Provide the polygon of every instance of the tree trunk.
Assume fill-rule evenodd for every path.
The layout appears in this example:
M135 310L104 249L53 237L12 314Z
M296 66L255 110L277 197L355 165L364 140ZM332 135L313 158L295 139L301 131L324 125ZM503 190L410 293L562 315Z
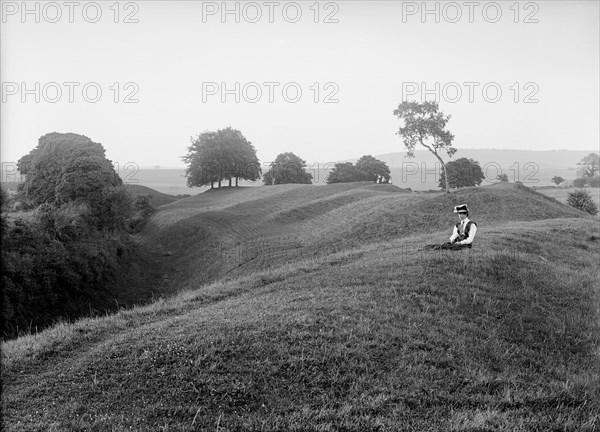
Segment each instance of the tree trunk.
M220 178L218 181L218 188L221 188L222 184L222 180Z
M436 151L429 146L423 143L422 139L419 141L422 146L426 148L438 159L441 164L444 174L446 190L446 193L450 193L448 176L446 170L446 166L444 162L441 158Z
M228 180L229 184L228 182L228 187L232 187L232 179L230 176Z
M439 161L442 167L442 169L444 173L445 185L446 193L450 193L449 182L449 181L446 169L446 165L439 155L435 151L431 151L431 148L430 150Z
M235 179L235 187L238 187L238 183L239 177L236 176Z
M442 167L444 174L445 183L446 193L450 193L449 185L449 181L448 174L447 172L445 163L439 158L440 161L442 165Z

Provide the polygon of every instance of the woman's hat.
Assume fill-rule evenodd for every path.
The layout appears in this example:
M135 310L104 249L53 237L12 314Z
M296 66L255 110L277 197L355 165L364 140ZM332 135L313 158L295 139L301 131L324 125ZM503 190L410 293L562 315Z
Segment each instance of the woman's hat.
M454 207L454 213L468 213L468 209L466 204L462 204Z

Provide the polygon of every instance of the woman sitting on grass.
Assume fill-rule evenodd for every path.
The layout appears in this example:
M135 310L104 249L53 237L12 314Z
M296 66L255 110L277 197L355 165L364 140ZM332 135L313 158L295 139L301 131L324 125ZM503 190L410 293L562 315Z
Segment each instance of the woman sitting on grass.
M442 244L428 245L424 249L431 249L435 250L442 249L458 250L466 248L472 248L472 243L475 237L477 230L477 224L469 219L468 216L469 212L466 204L465 204L454 207L454 213L457 213L460 220L454 227L453 232L450 238L450 241Z

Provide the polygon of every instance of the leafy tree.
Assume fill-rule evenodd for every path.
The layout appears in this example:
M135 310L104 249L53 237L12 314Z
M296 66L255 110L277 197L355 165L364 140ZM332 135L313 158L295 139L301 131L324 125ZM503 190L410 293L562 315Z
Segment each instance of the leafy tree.
M374 181L380 176L386 179L390 179L390 170L386 163L382 161L377 159L370 155L365 155L360 158L356 163L356 167L362 171L366 172L369 176L369 180Z
M286 152L278 155L273 163L271 163L269 171L263 175L263 181L265 185L272 185L296 183L301 184L312 184L312 174L306 171L306 162L292 152Z
M578 189L568 194L567 201L568 205L580 210L584 211L592 215L596 215L598 212L598 208L596 204L593 199L592 195L586 190L582 189Z
M191 140L191 144L188 148L188 154L181 158L189 165L186 172L188 186L193 187L210 185L212 189L217 182L220 189L223 180L228 180L231 187L234 178L237 187L239 179L244 179L252 181L258 180L262 171L253 145L244 137L240 131L228 127L215 131L205 131L196 138Z
M66 134L54 132L42 136L33 150L18 161L19 172L26 175L25 181L20 185L22 194L36 206L45 203L58 206L72 202L83 203L90 206L92 219L98 227L113 229L123 225L125 211L121 211L123 206L127 207L127 197L120 178L114 169L111 161L107 159L103 146L82 135L71 133ZM112 202L117 196L124 200L119 204ZM115 211L118 206L121 210Z
M557 186L565 181L565 179L560 176L555 176L550 180L557 185Z
M326 183L330 184L333 183L338 183L362 181L366 181L373 180L373 177L367 172L362 170L356 166L349 162L343 163L336 163L333 169L329 173L326 179Z
M223 170L220 162L223 158L222 152L216 138L216 132L204 132L195 139L192 139L192 145L188 148L189 154L181 158L190 165L186 170L187 184L189 187L206 186L210 185L211 189L214 188L214 183L218 182L219 188L223 177L222 172Z
M496 178L499 182L504 183L508 183L509 181L508 175L506 174L498 174Z
M233 159L233 171L235 179L235 186L238 186L239 179L243 179L251 181L259 180L262 173L260 163L257 157L255 148L252 144L244 139L237 141L236 148ZM231 187L231 179L229 182Z
M114 169L110 160L106 159L104 147L100 144L93 142L87 137L71 133L64 134L55 132L44 135L39 139L37 147L18 161L17 165L20 172L26 175L26 179L22 184L22 189L26 196L36 205L43 203L62 203L72 200L85 199L91 195L98 194L106 187L122 185L122 181Z
M403 101L394 112L397 117L404 122L397 132L403 139L404 144L407 150L407 157L414 157L415 148L417 144L421 145L431 152L439 161L442 167L442 176L446 171L446 165L439 153L445 151L450 158L457 150L451 146L454 136L449 131L445 130L446 125L452 116L445 117L443 113L438 111L438 106L437 102L426 101L422 103L414 101L411 102ZM445 188L446 192L450 193L450 186L449 181L445 181ZM444 176L444 179L448 178L451 176Z
M444 190L444 187L457 188L475 186L481 184L485 177L483 172L478 162L472 159L460 158L454 161L451 161L446 164L446 169L442 173L440 178L438 187ZM446 181L446 173L448 173L448 181Z
M590 154L581 159L578 163L582 177L592 177L596 176L600 174L600 155L595 153L590 153Z

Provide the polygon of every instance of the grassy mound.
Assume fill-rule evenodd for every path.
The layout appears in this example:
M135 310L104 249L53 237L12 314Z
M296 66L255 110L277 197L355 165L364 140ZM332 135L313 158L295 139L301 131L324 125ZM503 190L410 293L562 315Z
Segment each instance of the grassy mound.
M303 187L264 188L264 197L257 191L235 191L188 198L164 207L153 219L155 240L170 247L178 243L190 252L200 237L189 237L206 223L218 228L204 230L218 242L260 239L271 246L284 236L295 236L297 249L312 252L293 256L274 253L266 265L245 263L245 275L219 268L219 281L202 286L195 282L200 272L187 272L181 280L191 289L174 297L105 318L60 325L39 334L10 341L2 346L3 408L6 430L90 430L249 431L303 430L390 431L404 430L475 431L594 430L600 426L600 299L596 267L600 254L600 230L596 220L525 190L505 188L477 188L448 195L408 194L393 190L379 191L360 184L338 189L315 188L316 196ZM420 211L445 211L466 201L482 228L473 251L449 252L421 252L417 246L449 235L448 218L418 224ZM228 229L218 224L223 216L248 221L243 227L232 218ZM335 241L363 226L361 231L341 246ZM320 239L319 248L311 251L312 239ZM365 208L364 220L351 212ZM369 222L379 224L377 230L368 231ZM173 256L173 264L183 263L183 257ZM186 234L171 240L179 228ZM392 214L400 228L393 229Z
M174 196L162 193L148 187L142 185L130 184L126 184L125 186L128 191L134 196L145 195L151 195L150 202L151 206L156 208L173 202L178 200L178 198Z
M487 230L510 221L516 222L558 218L586 218L585 214L534 191L512 185L462 189L452 194L439 193L427 194L411 193L391 185L378 185L368 182L335 184L316 188L309 185L286 185L257 188L225 188L183 199L162 207L146 225L145 235L168 256L168 263L179 271L170 275L170 282L164 292L175 292L182 288L193 288L225 276L239 276L292 262L300 258L316 257L372 242L403 238L407 244L414 244L413 237L431 234L417 239L421 244L447 241L456 218L451 209L457 204L468 203L472 213L471 218L477 222L483 239Z

